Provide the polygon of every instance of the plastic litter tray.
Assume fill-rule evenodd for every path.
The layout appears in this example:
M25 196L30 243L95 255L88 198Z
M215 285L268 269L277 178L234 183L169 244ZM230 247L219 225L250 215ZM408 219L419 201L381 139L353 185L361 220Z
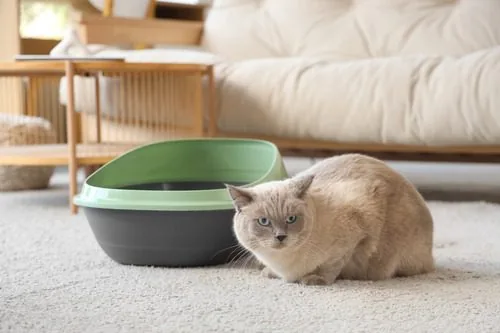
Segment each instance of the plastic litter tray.
M267 141L238 139L189 139L155 143L139 147L120 156L105 165L87 178L80 193L73 201L82 208L99 245L110 258L121 264L180 267L188 267L224 264L230 260L237 244L232 227L234 209L224 183L236 185L253 185L258 183L286 178L287 174L279 151L275 145Z

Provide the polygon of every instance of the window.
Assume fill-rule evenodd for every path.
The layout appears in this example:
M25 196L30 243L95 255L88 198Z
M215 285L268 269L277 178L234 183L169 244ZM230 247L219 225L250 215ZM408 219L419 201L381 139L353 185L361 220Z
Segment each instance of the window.
M70 4L67 2L55 1L53 2L45 0L21 0L20 9L20 33L22 38L56 39L62 38L68 26L69 18Z

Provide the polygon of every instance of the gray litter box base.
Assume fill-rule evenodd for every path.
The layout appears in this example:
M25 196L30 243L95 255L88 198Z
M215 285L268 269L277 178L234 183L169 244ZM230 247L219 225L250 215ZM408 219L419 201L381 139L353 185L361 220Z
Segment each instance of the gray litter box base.
M144 266L191 267L201 266L220 265L228 262L240 251L236 251L237 241L232 230L232 220L235 210L193 211L148 211L105 209L98 209L85 207L83 211L100 246L107 255L119 264Z

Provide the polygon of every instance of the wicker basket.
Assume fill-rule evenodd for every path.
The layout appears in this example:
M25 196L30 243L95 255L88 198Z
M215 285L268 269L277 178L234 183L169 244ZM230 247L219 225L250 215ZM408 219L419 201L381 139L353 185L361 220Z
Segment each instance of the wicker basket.
M50 122L42 118L19 115L0 114L0 146L15 146L41 144L51 144L56 143L56 134L52 127ZM55 168L54 166L0 166L0 191L14 191L47 188L49 184Z

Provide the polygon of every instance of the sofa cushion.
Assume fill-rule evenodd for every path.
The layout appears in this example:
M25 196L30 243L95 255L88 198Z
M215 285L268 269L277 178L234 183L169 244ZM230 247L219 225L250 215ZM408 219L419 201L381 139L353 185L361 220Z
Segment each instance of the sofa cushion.
M346 62L301 58L275 58L248 60L219 66L219 112L218 125L221 130L232 133L248 133L291 138L329 140L347 142L391 143L410 144L469 144L500 143L500 92L498 82L500 75L500 46L461 56L410 56L381 58Z
M403 55L425 54L436 55L458 55L500 45L500 0L214 0L204 28L203 45L209 50L233 60L273 57L321 57L336 60L346 60Z

